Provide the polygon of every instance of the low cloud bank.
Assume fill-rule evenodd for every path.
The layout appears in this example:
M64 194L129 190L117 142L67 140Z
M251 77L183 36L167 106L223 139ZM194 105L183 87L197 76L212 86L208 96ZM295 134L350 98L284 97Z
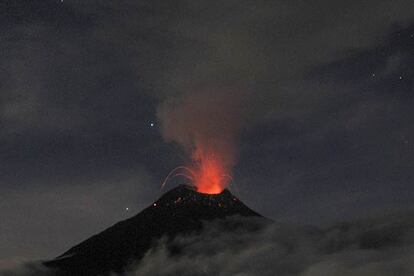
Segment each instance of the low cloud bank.
M18 263L12 264L3 265L3 267L0 267L0 275L5 276L50 276L54 275L53 272L42 265L41 262L23 262L25 263L17 264Z
M238 221L218 222L208 225L205 230L200 236L180 237L175 240L172 246L162 242L153 250L147 254L143 260L130 275L299 275L303 276L344 275L378 276L385 275L414 275L414 221L413 216L405 215L399 215L338 224L323 230L311 227L301 227L275 224L263 227L259 230L251 231L261 224L255 220L246 222L247 227L234 231L224 231ZM181 250L171 250L171 248L181 248Z
M129 269L128 276L152 275L282 275L315 276L333 275L338 276L356 275L369 276L414 275L414 215L410 214L388 216L341 223L322 229L311 226L307 227L274 223L270 224L254 219L241 219L237 217L207 224L203 232L198 235L180 236L170 243L162 239L140 262ZM0 273L2 275L11 276L30 275L34 276L50 274L41 265L33 263L23 265L16 269Z

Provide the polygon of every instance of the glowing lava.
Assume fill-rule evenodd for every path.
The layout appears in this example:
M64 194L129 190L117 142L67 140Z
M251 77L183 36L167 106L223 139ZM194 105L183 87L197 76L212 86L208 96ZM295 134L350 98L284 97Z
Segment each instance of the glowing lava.
M176 177L182 177L189 181L196 188L198 193L213 194L220 194L229 184L232 181L232 177L226 172L228 171L218 155L211 151L205 151L198 149L193 152L192 158L194 162L191 167L180 166L172 170L167 176L161 186L161 190L172 179Z
M198 192L202 193L211 194L218 194L222 192L224 188L228 185L231 178L226 172L227 171L225 167L221 161L219 157L212 152L207 152L200 150L196 150L193 154L193 160L195 161L194 176L194 184L196 187Z

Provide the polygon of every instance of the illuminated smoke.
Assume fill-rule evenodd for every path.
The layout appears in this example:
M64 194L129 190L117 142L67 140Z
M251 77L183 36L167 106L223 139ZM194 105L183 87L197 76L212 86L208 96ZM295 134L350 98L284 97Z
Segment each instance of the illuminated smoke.
M187 164L191 173L187 169L184 173L196 187L199 192L208 193L220 193L230 182L233 168L237 159L237 137L244 124L248 95L247 91L227 88L214 89L210 88L187 92L172 98L167 99L158 109L158 117L161 123L163 136L167 142L175 142L181 145L193 160L192 164Z

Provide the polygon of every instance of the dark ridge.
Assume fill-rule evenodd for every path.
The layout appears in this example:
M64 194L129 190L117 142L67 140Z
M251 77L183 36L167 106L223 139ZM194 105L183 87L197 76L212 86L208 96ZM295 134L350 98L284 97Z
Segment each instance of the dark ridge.
M196 233L202 229L204 223L212 220L223 219L229 216L254 217L263 217L250 209L226 189L222 193L211 195L196 192L191 186L181 185L166 193L154 203L132 218L119 222L111 227L73 247L55 259L44 263L47 267L56 269L58 275L107 275L111 272L122 273L128 265L141 259L144 255L161 237L165 236L168 240L172 240L177 234L183 234Z

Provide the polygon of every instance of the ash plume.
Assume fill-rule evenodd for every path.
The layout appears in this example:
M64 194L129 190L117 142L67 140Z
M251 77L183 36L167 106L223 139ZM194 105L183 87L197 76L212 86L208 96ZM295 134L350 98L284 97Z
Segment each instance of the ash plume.
M251 93L244 89L224 87L216 88L216 87L198 89L194 88L175 97L169 98L158 108L158 117L162 126L162 134L167 142L175 142L182 146L196 164L214 162L213 166L218 166L217 170L220 175L231 175L231 171L237 160L237 138L239 133L246 124L248 111L248 102L251 97ZM225 187L228 180L223 180L224 183L221 188Z

